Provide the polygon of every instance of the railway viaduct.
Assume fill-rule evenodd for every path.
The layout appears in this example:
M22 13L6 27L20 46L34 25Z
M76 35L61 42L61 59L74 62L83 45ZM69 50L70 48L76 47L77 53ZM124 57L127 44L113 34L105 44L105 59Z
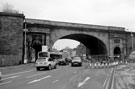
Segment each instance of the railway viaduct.
M135 38L133 33L125 31L125 27L106 26L96 25L86 24L74 23L64 22L52 21L36 19L25 18L24 14L12 14L1 12L0 15L0 54L1 60L0 62L6 64L17 64L23 61L25 52L27 54L26 57L29 61L33 59L32 58L37 52L41 50L41 45L45 45L49 46L50 50L55 42L59 39L71 39L76 40L80 42L85 45L87 49L87 53L91 55L104 55L113 56L118 54L119 55L126 55L130 53L134 48L133 49L134 41Z

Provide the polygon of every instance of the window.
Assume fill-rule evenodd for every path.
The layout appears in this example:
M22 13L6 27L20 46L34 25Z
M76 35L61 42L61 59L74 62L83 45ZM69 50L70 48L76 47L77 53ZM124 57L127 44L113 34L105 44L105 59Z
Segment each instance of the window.
M40 54L39 52L39 57L48 57L48 53L46 52L41 52Z

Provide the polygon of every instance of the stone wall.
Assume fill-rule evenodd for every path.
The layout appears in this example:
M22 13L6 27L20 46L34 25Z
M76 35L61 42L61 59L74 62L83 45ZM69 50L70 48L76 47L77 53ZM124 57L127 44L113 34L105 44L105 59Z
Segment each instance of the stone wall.
M9 65L19 64L20 62L21 61L22 61L23 40L23 31L24 15L22 14L16 14L10 13L0 12L0 66L4 66Z

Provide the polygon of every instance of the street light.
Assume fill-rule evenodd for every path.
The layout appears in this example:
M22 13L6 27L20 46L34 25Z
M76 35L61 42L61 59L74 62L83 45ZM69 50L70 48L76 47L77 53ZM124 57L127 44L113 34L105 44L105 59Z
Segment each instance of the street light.
M27 38L26 35L28 34L26 34L28 30L27 28L26 30L26 20L24 23L25 25L23 30L25 34L24 35L24 45L25 49L24 56L24 62L22 63L27 63L28 59L27 58L27 41L26 43Z

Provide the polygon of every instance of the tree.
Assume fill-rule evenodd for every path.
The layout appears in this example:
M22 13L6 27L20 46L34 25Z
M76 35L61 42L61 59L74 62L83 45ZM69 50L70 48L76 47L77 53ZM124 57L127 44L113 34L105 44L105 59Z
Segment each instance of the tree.
M2 8L2 12L11 13L19 13L19 11L15 10L11 4L5 3Z

